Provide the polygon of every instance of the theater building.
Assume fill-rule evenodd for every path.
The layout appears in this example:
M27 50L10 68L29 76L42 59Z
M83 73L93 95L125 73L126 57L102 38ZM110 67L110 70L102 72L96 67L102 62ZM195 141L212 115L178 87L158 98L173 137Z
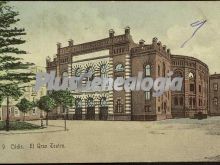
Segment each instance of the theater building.
M174 76L179 76L184 77L184 85L181 91L178 91L172 92L172 116L175 117L188 117L193 118L197 113L207 114L208 110L208 95L209 89L208 85L209 77L209 70L207 65L201 61L193 57L186 56L180 55L171 55L172 67L173 73L174 71Z
M220 94L219 90L220 82L220 74L212 74L214 75L210 75L209 82L210 80L209 84L210 88L209 95L209 115L212 116L219 116L220 114L220 107L219 103L220 99Z
M57 45L57 51L56 55L52 60L49 56L46 61L46 66L47 72L56 71L56 76L60 77L71 76L79 77L83 73L91 71L93 75L91 80L95 77L107 77L115 79L118 77L130 78L128 77L138 76L138 72L143 71L143 77L151 77L155 79L158 77L165 77L169 71L174 71L175 75L180 75L184 77L184 82L182 91L173 93L171 91L165 92L159 97L152 97L152 90L148 91L134 91L126 92L125 90L119 91L112 90L96 92L90 92L86 91L78 92L72 91L75 98L75 105L69 109L68 114L69 119L85 120L160 120L175 117L188 117L193 116L200 111L207 114L207 93L205 92L208 88L208 67L202 62L194 58L190 57L175 55L171 55L170 49L167 49L157 38L153 38L151 44L145 44L145 41L141 39L138 44L134 42L130 33L130 28L126 26L124 34L115 36L113 29L109 30L109 36L103 39L75 45L72 39L69 41L68 46L63 47L60 42ZM50 113L50 118L62 118L65 113L61 107ZM193 76L193 79L189 78L188 75ZM83 83L87 82L84 79Z

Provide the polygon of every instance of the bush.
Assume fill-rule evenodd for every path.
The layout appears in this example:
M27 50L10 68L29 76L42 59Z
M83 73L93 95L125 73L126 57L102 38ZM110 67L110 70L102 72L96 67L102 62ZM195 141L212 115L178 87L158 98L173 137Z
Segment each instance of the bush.
M38 129L42 128L40 126L25 122L15 121L11 121L10 124L10 130L27 130ZM0 121L0 131L5 130L5 121Z

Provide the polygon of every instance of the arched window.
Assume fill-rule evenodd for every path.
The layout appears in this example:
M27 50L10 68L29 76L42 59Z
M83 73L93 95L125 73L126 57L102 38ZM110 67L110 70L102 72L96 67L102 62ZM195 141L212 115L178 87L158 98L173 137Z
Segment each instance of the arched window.
M120 98L118 98L116 102L116 108L115 112L120 113L124 112L123 111L123 106L122 102Z
M75 71L75 75L76 77L80 77L81 72L80 68L77 68Z
M183 75L182 71L176 70L175 69L173 76L174 77L183 77Z
M124 67L123 64L117 64L115 68L116 73L117 72L121 72L124 71Z
M67 71L63 72L62 76L64 77L68 77L68 73L66 72Z
M164 61L163 63L162 73L163 75L161 76L165 77L166 71L166 67Z
M168 103L164 102L164 109L166 113L167 108L167 104Z
M158 76L160 76L160 65L158 65Z
M183 105L183 97L180 97L180 105Z
M151 74L151 68L149 64L145 66L145 76L150 76Z
M189 98L189 105L192 106L192 98Z
M195 77L193 73L191 72L189 72L188 77L190 82L189 86L190 84L190 92L195 92L195 80L194 82Z
M174 99L174 105L178 105L178 98L176 96Z
M213 104L216 105L218 105L218 98L215 97L213 100Z
M94 78L94 73L92 67L91 66L86 69L86 73L91 72L92 74L92 76L86 80L88 81L92 81Z
M151 98L151 92L149 91L145 91L145 100L150 100Z
M87 107L94 107L94 102L93 98L89 97L87 100Z
M193 98L193 104L195 107L196 103L196 98Z
M100 106L103 107L107 107L107 102L106 97L102 97L100 100Z
M213 87L214 91L218 91L218 83L213 83Z
M194 79L194 75L191 71L188 76L190 80L193 80Z
M199 80L202 81L203 79L203 75L201 74L199 74Z
M86 73L91 72L92 72L92 67L91 66L86 68Z
M202 99L199 99L199 106L202 106Z
M158 106L158 112L160 112L160 106Z
M82 100L79 98L78 98L75 100L75 104L76 108L81 108L82 106Z
M172 79L178 77L185 79L184 78L183 74L184 75L183 73L185 72L181 70L175 70L173 76L172 74ZM184 86L181 87L181 92L185 91L184 90ZM183 81L184 81L184 80L183 79Z
M68 74L65 70L62 74L61 81L61 85L62 83L64 78L69 76L68 75Z
M145 112L151 112L152 108L150 105L146 105L145 108Z
M104 78L107 78L107 65L106 64L102 64L100 68L100 76Z

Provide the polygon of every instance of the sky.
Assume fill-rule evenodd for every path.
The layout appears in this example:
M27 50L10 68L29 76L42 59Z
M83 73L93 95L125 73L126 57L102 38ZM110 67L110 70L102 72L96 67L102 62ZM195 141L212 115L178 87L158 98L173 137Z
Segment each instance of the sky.
M39 66L46 66L46 56L53 57L56 53L56 43L61 42L63 46L68 46L68 39L74 39L74 44L78 44L108 37L108 30L113 28L116 35L123 34L125 26L130 26L133 39L137 43L140 39L144 39L146 44L150 44L154 36L170 49L172 54L176 54L192 56L201 60L209 66L210 74L220 73L220 33L219 29L220 25L220 2L215 1L187 2L162 1L152 2L154 1L145 2L141 1L137 2L117 2L113 1L103 2L99 1L95 2L90 1L78 2L73 2L69 1L65 2L57 1L52 2L38 1L17 1L9 3L20 13L19 18L22 20L16 25L26 29L27 35L23 38L28 41L20 47L24 49L30 54L22 56L26 61L33 62ZM193 38L181 49L181 45L192 35L196 28L191 26L192 22L207 20L207 22L198 30Z

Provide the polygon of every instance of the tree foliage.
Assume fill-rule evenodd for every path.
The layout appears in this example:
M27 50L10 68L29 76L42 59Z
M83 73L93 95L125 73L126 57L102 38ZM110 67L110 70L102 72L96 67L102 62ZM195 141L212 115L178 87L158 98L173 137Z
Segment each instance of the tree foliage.
M50 95L49 96L53 98L55 101L57 105L57 106L61 105L65 108L68 108L73 106L74 104L74 98L71 92L66 90L61 90L57 91L52 91Z
M22 99L21 99L19 103L16 104L16 105L21 112L26 113L32 109L33 107L33 103L25 98L24 98Z
M33 63L23 62L23 59L19 57L14 57L14 55L21 54L27 54L27 52L18 48L18 46L25 43L25 40L21 38L22 36L26 35L25 30L24 28L20 28L16 27L16 23L21 20L16 17L19 15L19 12L13 10L13 8L8 5L8 2L4 1L0 1L0 83L0 90L6 90L2 88L7 85L7 89L11 87L11 89L15 88L15 86L21 84L29 82L35 79L34 74L27 70L30 66L34 65ZM22 92L20 88L16 89Z
M37 107L42 110L46 112L50 112L51 111L56 107L56 103L55 100L47 95L46 96L42 96L38 102L37 103Z
M4 96L5 97L10 97L16 100L17 99L21 96L22 96L22 94L24 90L24 88L20 87L19 87L15 84L11 84L3 85L5 84L0 84L0 93L2 100Z
M16 108L17 106L18 108L22 113L23 111L24 117L25 119L25 114L29 111L34 107L34 103L30 101L25 98L24 98L22 99L21 99L19 103L16 104Z
M30 81L35 79L33 74L28 68L34 64L32 63L25 63L22 58L18 57L13 57L21 54L27 54L27 52L19 48L19 45L24 44L25 40L20 37L26 35L25 29L17 27L16 23L20 21L20 19L16 17L19 16L19 12L14 11L12 7L8 5L8 2L4 1L0 1L0 94L2 99L7 98L7 113L6 126L6 130L9 131L9 98L17 98L21 96L23 92L22 86L24 86L24 83L30 82Z
M13 45L19 45L25 43L25 40L17 37L19 36L26 35L25 30L24 28L19 28L12 25L16 24L19 20L20 22L20 19L16 18L19 14L19 12L13 10L13 8L6 4L9 3L5 1L1 1L0 4L0 54L8 53L25 54L27 52L14 47Z
M39 99L41 100L38 100L36 104L38 108L46 112L46 125L48 125L48 113L52 111L56 106L56 104L55 100L47 95L45 96L43 96Z

